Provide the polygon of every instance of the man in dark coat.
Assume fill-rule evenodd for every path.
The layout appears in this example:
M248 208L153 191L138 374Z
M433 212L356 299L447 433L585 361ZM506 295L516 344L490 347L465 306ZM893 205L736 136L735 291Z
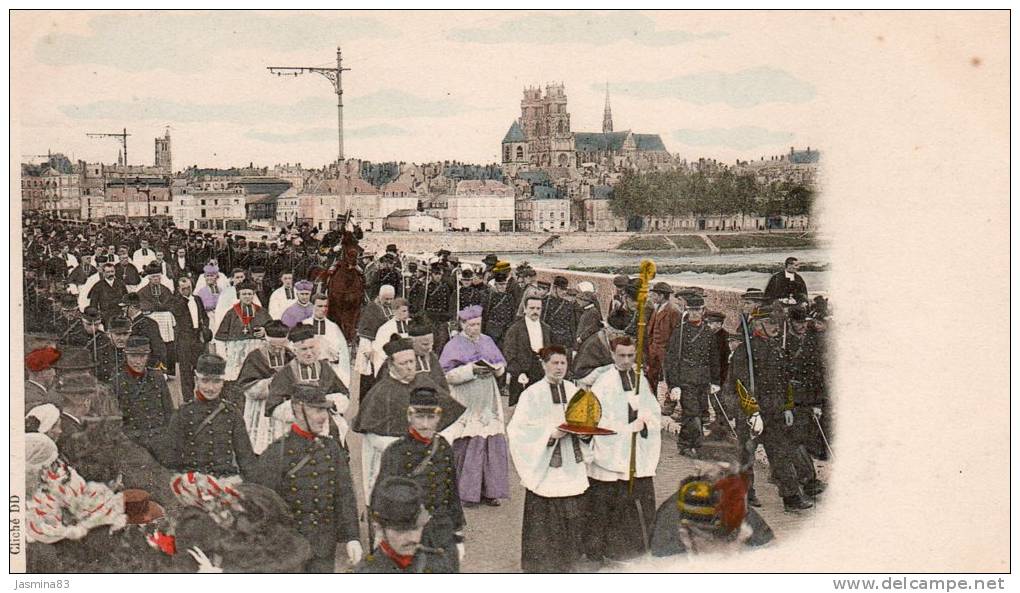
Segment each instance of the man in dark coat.
M141 283L141 278L138 270L132 262L129 255L126 247L121 247L118 251L118 261L116 264L116 274L118 279L126 286L136 286Z
M96 366L96 378L105 383L110 381L114 375L122 370L125 363L126 357L123 351L126 346L131 333L130 321L124 317L114 317L109 324L107 333L98 333L85 347Z
M144 337L149 340L151 350L149 366L166 371L168 361L166 344L163 340L157 322L143 314L143 311L140 298L137 293L129 293L123 297L121 304L126 310L126 315L131 324L131 335Z
M448 573L456 571L444 550L426 547L421 544L424 531L428 522L428 513L424 507L425 494L415 481L405 477L393 476L380 483L378 488L374 489L371 501L371 520L377 524L382 537L378 546L352 570L356 573Z
M194 400L186 403L174 414L169 425L167 442L170 450L164 455L168 466L183 472L195 471L218 477L240 476L250 478L256 458L240 412L235 405L219 398L224 384L225 360L216 354L204 354L197 359L194 371L197 381L197 388L194 392Z
M793 308L789 313L786 337L786 347L790 368L790 382L794 403L794 423L791 428L792 438L797 447L798 462L797 467L798 477L806 494L815 495L824 491L824 484L816 477L812 456L826 455L825 443L819 431L825 407L826 386L824 362L822 356L821 333L809 324L803 309Z
M376 488L389 477L396 476L411 478L418 484L425 496L424 504L431 517L424 531L422 542L425 546L444 550L446 556L454 565L454 572L459 571L459 551L463 549L463 529L466 523L458 493L453 449L446 439L436 432L442 414L437 389L422 386L411 393L407 414L409 425L407 433L388 447L383 454L376 484Z
M516 320L507 330L501 349L507 361L507 372L510 382L509 406L515 406L521 393L530 385L544 377L544 370L538 352L546 346L552 344L550 327L541 321L543 301L539 296L527 297L524 307L524 316Z
M663 377L663 365L665 360L667 348L674 329L680 323L682 316L680 308L672 299L673 289L667 282L656 282L649 294L650 301L653 305L653 312L648 322L645 342L647 349L647 374L649 383L656 390Z
M595 293L588 291L580 291L577 297L576 304L577 326L575 344L576 342L575 351L579 349L580 345L591 336L598 332L602 327L602 313Z
M289 432L269 446L258 459L250 481L262 484L278 493L286 504L293 518L296 530L309 541L314 554L305 567L306 572L334 572L336 557L335 551L337 542L345 542L348 559L351 564L357 564L362 556L355 494L347 454L334 438L319 436L330 419L330 410L334 404L326 399L325 392L317 386L302 384L295 387L291 399L295 420Z
M156 262L150 262L145 268L146 283L136 292L140 298L143 309L150 312L164 312L171 311L173 292L162 284L162 270L160 264Z
M385 285L379 288L378 294L373 301L366 303L363 307L359 316L357 329L358 339L357 358L355 368L360 374L359 399L363 400L373 384L377 369L373 365L373 343L379 328L392 318L394 314L392 304L396 293L394 287Z
M567 350L569 360L575 347L577 321L575 315L575 308L572 302L565 298L569 286L566 278L562 276L556 276L552 284L551 291L543 304L541 320L550 327L551 344L563 347Z
M102 276L96 284L92 286L87 295L88 302L98 309L108 327L110 320L121 313L120 303L122 298L127 294L127 290L122 280L117 278L115 264L107 263L102 266Z
M165 430L174 412L173 405L163 372L159 369L148 366L151 349L148 339L140 335L131 335L124 350L126 364L115 372L112 382L113 392L117 399L122 415L123 430L128 437L151 452L161 462L165 462L164 455L167 451Z
M609 365L613 364L612 352L610 343L614 338L625 335L630 319L629 314L623 310L617 310L608 317L604 327L584 341L575 356L574 365L571 370L574 381L580 386L590 388L605 370L609 370Z
M681 427L677 443L682 454L694 457L703 441L702 417L709 395L720 391L720 377L719 360L715 334L703 320L704 302L700 296L690 295L683 297L687 303L686 318L673 330L666 353L664 368L664 378L669 391L669 401L680 403L681 409L680 421Z
M767 301L781 299L790 303L807 301L807 287L803 279L797 272L799 265L798 259L794 257L788 257L784 263L784 270L773 275L770 279L764 292Z
M190 276L181 276L177 282L177 291L171 302L171 308L175 321L175 344L183 402L192 402L194 390L194 373L195 365L200 355L205 352L208 343L212 336L208 315L200 298L193 294L193 285Z

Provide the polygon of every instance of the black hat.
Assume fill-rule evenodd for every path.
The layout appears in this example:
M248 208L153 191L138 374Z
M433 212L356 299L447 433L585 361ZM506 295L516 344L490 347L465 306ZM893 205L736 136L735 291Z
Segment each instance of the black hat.
M408 339L399 337L399 335L394 334L395 337L385 344L383 346L384 353L389 357L393 357L397 353L407 350L413 350L413 343Z
M98 322L102 320L101 315L97 307L93 306L87 306L82 314L82 318L91 322Z
M407 263L407 269L412 272L417 271L418 267L418 263L413 261Z
M634 283L629 283L625 288L625 295L633 299L637 299L639 290L638 284Z
M760 301L765 300L764 296L764 292L760 289L756 288L748 288L742 296L742 299L746 300L755 301Z
M255 291L255 287L254 283L248 280L246 280L235 286L236 292L239 294L242 290L246 290Z
M448 257L452 254L449 250L443 249L441 249L435 253L439 257Z
M474 276L474 271L470 268L463 268L461 274L461 278L464 279L472 279Z
M559 288L564 289L568 288L569 284L567 278L560 275L556 275L553 280L553 286Z
M255 274L256 273L265 273L265 268L262 266L253 266L251 269L251 273Z
M683 298L688 308L700 308L704 306L704 299L700 296L696 294L685 294Z
M725 314L721 312L712 310L714 311L707 311L704 316L704 320L711 322L724 322L726 318Z
M302 383L295 386L292 396L292 401L310 407L327 409L332 408L334 404L330 401L326 399L326 394L324 390L316 385Z
M433 408L431 409L439 408L439 400L437 390L432 387L418 387L413 390L409 399L409 407Z
M148 276L154 274L162 274L162 266L155 262L151 262L144 267L144 275Z
M286 324L278 320L272 320L264 325L267 337L279 338L283 338L287 337L290 330Z
M654 292L665 295L671 295L673 292L672 287L668 283L664 282L656 282L653 286L651 290Z
M386 247L386 252L391 253L397 253L398 250L396 245L394 244L388 244Z
M95 257L95 263L97 266L101 266L104 264L109 263L109 257L106 255L99 255Z
M428 515L423 512L423 494L419 485L412 479L400 476L392 476L384 479L373 490L371 500L372 519L384 527L400 530L410 530L421 526L422 520Z
M484 258L483 258L482 262L490 266L494 265L498 261L498 257L494 254L489 254Z
M544 280L540 281L539 280L536 284L539 288L543 288L547 289L551 286L549 282Z
M421 316L412 319L408 326L407 332L410 337L417 337L432 334L434 329L433 325L427 317Z
M119 306L123 307L132 306L141 307L141 301L139 295L136 293L127 293L122 297L120 301Z
M430 265L430 269L432 273L441 273L444 269L444 265L440 262L434 262Z
M195 364L195 373L199 375L208 376L215 376L222 377L225 373L226 362L224 358L218 355L209 353L200 355Z
M316 336L314 329L308 325L300 324L297 325L289 331L288 337L291 342L296 343L311 339Z
M607 324L609 327L618 331L625 331L630 323L630 315L623 309L618 309L608 316L607 320Z
M630 279L625 275L618 275L613 278L613 285L619 288L623 288L629 285Z
M115 317L110 322L108 332L113 333L128 333L131 329L131 322L125 317Z
M146 337L141 335L134 335L129 337L127 344L123 351L127 354L149 354L151 350L150 340Z
M504 272L493 273L493 279L498 283L506 282L508 278L508 274Z

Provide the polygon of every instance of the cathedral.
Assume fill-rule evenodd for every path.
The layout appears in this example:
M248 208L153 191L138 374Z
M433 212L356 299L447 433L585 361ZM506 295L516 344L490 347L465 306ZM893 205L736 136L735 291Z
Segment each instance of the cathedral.
M600 168L610 170L640 166L644 163L653 163L670 159L669 155L659 134L640 134L629 131L614 132L607 84L602 132L572 132L564 85L560 83L546 85L544 94L541 88L526 87L521 103L521 117L512 123L502 142L502 162L505 174L512 177L519 171L544 170L553 178L576 176L578 168Z

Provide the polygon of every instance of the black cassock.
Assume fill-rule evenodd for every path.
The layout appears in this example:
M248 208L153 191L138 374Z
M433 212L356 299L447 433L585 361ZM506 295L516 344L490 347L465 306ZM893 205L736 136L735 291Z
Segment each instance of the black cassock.
M521 393L531 385L545 376L540 357L532 350L525 320L522 316L508 328L501 348L507 361L507 372L509 374L510 388L509 406L515 406ZM543 346L552 345L550 328L547 324L541 323ZM528 383L522 386L518 380L521 373L528 375Z

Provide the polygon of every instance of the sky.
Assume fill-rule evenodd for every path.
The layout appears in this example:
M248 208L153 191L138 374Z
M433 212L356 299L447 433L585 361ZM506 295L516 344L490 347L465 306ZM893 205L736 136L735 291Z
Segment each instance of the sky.
M800 14L796 31L784 26L790 13L708 12L196 12L15 12L12 18L12 122L22 155L58 151L91 162L114 162L120 145L111 138L89 139L85 133L127 130L130 164L153 164L153 138L170 129L175 170L194 164L212 167L298 163L315 168L336 159L336 97L329 81L318 75L274 77L266 66L334 66L337 44L343 48L344 63L345 151L348 158L421 162L446 159L482 163L499 161L501 138L519 113L523 87L563 82L573 131L600 131L607 82L610 92L615 129L660 134L669 150L686 158L751 159L788 152L791 146L825 148L819 125L824 118L822 81L831 74L809 35L830 35L839 24L824 13Z

